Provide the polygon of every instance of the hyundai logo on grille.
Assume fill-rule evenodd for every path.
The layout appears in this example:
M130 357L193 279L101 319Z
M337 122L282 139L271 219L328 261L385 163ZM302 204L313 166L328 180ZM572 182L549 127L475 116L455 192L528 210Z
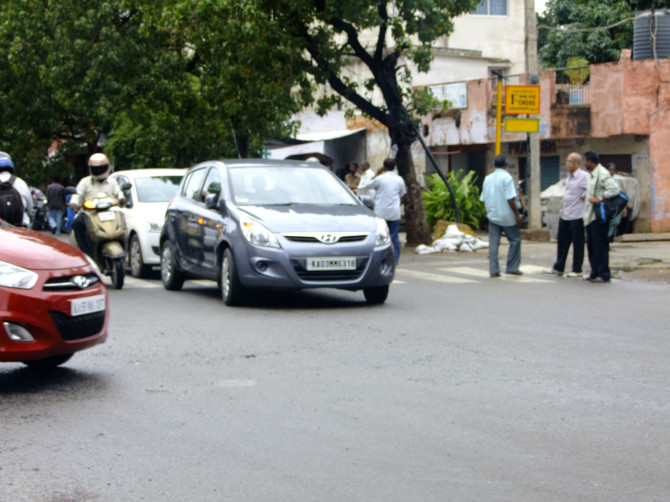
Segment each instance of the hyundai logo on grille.
M334 234L323 234L318 237L318 239L322 242L327 244L331 244L334 243L338 241L338 236Z
M80 289L84 289L90 286L90 279L84 276L79 275L74 277L73 276L73 281Z

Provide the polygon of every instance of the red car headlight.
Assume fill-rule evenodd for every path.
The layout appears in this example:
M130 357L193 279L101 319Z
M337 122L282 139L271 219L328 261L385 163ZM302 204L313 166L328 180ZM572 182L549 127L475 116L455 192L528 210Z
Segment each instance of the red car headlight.
M31 271L3 261L0 261L0 286L22 289L30 289L34 287L38 279L38 275Z

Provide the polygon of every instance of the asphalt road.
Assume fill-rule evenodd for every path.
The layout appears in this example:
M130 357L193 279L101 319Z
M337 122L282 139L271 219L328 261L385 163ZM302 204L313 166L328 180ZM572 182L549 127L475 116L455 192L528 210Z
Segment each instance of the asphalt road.
M78 354L50 376L35 375L17 363L0 365L0 501L152 501L662 501L670 499L670 403L668 367L670 348L667 326L670 284L628 280L598 285L541 274L539 266L525 265L525 276L489 279L484 258L466 255L404 256L386 305L367 307L361 293L329 290L283 294L256 294L244 308L224 307L213 283L187 282L182 292L166 292L158 280L128 279L123 291L111 291L112 318L108 343Z

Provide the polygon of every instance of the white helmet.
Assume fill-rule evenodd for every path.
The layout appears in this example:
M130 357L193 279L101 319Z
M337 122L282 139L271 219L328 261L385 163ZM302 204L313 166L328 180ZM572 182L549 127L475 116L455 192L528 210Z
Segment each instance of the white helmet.
M94 153L89 159L88 164L90 173L93 178L98 181L104 181L111 173L111 171L108 157L104 154L100 153Z

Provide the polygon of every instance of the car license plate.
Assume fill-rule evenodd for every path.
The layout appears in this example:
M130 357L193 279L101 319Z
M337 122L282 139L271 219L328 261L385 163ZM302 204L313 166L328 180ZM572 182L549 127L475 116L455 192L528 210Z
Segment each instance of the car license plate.
M86 314L105 310L106 303L104 294L73 300L71 302L71 316L77 316Z
M306 259L306 270L310 271L329 270L356 270L356 257L311 257Z
M115 216L113 212L109 211L105 211L103 212L99 212L98 215L101 221L110 221L114 220Z

